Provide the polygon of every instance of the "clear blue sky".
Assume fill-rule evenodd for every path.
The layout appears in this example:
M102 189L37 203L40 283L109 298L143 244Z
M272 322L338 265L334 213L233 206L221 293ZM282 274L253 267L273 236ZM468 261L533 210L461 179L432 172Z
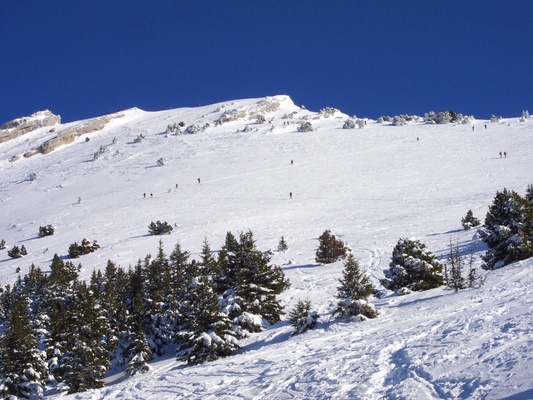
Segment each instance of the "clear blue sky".
M447 109L486 119L493 113L506 117L519 116L524 108L533 113L533 0L465 0L461 1L335 0L322 1L184 0L151 1L125 0L89 1L5 0L1 2L0 45L0 123L44 109L49 109L67 121L92 117L134 106L147 110L203 105L228 100L286 94L297 103L315 111L328 106L362 117L376 118L382 115L416 114Z

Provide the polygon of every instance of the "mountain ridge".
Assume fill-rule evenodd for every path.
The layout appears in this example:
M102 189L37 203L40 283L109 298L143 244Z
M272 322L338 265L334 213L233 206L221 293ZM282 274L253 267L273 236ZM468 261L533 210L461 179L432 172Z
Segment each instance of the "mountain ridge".
M300 299L309 298L322 318L315 331L289 339L291 328L287 319L242 342L243 348L231 357L187 369L168 355L151 361L151 372L122 381L120 369L109 371L106 388L74 395L70 398L151 398L187 396L193 398L416 398L498 398L513 395L523 398L531 394L530 373L532 333L530 312L531 258L490 273L483 287L454 293L444 288L402 296L387 293L385 297L372 300L382 312L376 320L350 324L330 318L343 262L320 266L314 260L319 235L327 228L348 244L376 286L389 262L392 249L399 237L417 237L445 262L451 241L459 246L462 255L473 254L478 258L487 248L474 231L461 229L460 220L470 208L481 220L497 191L506 187L522 194L530 182L533 120L507 119L493 123L478 119L471 123L442 125L413 122L401 127L369 120L358 129L342 129L348 116L333 109L315 112L296 106L289 97L270 97L229 101L200 107L150 112L134 109L122 111L122 118L112 118L102 129L81 135L49 153L21 156L58 134L45 127L0 144L0 207L1 211L0 238L6 240L7 247L24 244L30 254L15 261L0 249L0 285L11 284L33 264L48 272L53 253L65 257L70 243L97 239L102 248L73 261L82 265L81 274L86 279L110 260L126 268L156 251L160 239L167 253L177 241L196 258L206 237L215 252L222 246L226 232L253 231L259 250L274 249L283 235L290 249L274 253L272 261L283 269L293 286L281 296L287 311ZM170 222L175 232L161 237L148 234L148 223L158 220ZM38 238L38 227L51 223L57 229L53 236ZM298 131L303 122L310 122L313 131ZM195 124L200 129L196 134L185 132ZM80 121L62 125L62 129L74 128Z

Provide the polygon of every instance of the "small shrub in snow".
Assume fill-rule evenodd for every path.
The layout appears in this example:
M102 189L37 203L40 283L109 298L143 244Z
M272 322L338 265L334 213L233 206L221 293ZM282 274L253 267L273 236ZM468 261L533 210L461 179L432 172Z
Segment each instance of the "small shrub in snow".
M0 250L2 250L6 249L6 243L4 239L3 238L0 242Z
M165 159L161 158L157 160L157 166L160 167L164 166L164 160Z
M400 116L395 116L392 121L392 125L395 126L402 126L407 125L407 122L404 117Z
M331 107L326 107L322 109L321 109L319 113L322 116L326 118L329 118L334 116L335 114L336 113L341 111Z
M400 239L394 248L388 270L384 270L385 279L381 280L382 285L390 290L396 290L405 287L411 290L416 291L426 290L440 286L444 283L442 269L442 265L431 252L427 249L425 245L418 240L410 239Z
M497 123L501 121L503 119L497 116L498 115L493 114L491 117L490 122L493 123Z
M472 210L468 210L468 211L465 217L461 219L461 223L462 225L465 230L471 229L472 227L476 227L480 225L481 224L480 220L475 217L474 216Z
M80 245L76 242L72 243L69 247L68 252L70 258L77 258L83 255L91 253L95 251L101 247L95 239L92 243L90 241L84 238Z
M187 133L191 134L195 134L201 131L201 129L197 124L193 124L193 125L188 126L185 131Z
M345 129L354 129L356 128L356 124L354 120L352 119L347 119L344 124L342 128Z
M283 236L282 236L278 244L278 251L283 252L287 250L288 248L288 246Z
M316 311L311 311L311 301L307 299L308 300L299 300L289 314L289 319L295 331L291 333L291 336L301 334L311 329L315 328L318 321L319 316Z
M8 251L7 253L9 257L14 258L20 258L28 254L24 245L23 244L20 248L17 246L15 246L9 250Z
M467 262L465 262L465 258L461 256L457 244L454 248L450 239L450 252L448 262L444 263L445 271L445 279L447 286L457 291L483 283L482 278L478 276L473 264L474 264L474 256L471 254ZM468 265L468 275L464 277L465 271Z
M48 225L44 226L40 226L39 229L39 236L41 237L50 236L54 234L55 230L55 228L51 225Z
M144 139L145 138L144 135L140 134L134 139L134 143L141 143Z
M166 222L162 222L158 221L154 223L153 221L149 224L148 228L150 233L153 235L157 235L170 234L174 228Z
M332 263L342 258L345 258L348 251L347 246L341 240L336 238L334 234L330 230L326 230L319 238L319 246L317 250L315 259L317 263L326 264Z
M308 132L313 131L313 127L311 122L309 121L304 121L300 123L300 125L297 130L299 132Z
M165 132L167 136L173 134L177 135L181 134L181 125L175 123L173 124L169 124L167 127ZM180 124L183 124L183 122L180 122Z
M458 121L458 116L462 119L462 115L458 115L454 111L446 110L439 112L437 115L435 112L431 111L425 114L424 119L425 123L444 124L454 123Z

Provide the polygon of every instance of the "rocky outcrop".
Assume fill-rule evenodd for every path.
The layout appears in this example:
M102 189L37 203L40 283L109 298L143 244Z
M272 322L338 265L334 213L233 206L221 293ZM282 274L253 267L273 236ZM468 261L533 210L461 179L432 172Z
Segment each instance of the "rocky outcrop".
M36 152L44 154L50 153L58 147L62 145L71 143L78 137L84 134L88 134L103 129L110 120L110 116L103 116L97 118L91 119L83 123L66 129L61 131L53 138L40 145ZM31 155L25 155L27 157Z
M18 118L6 123L0 127L0 143L7 141L35 130L39 128L58 125L61 124L61 117L58 115L54 115L50 110L45 110L33 114L27 117Z

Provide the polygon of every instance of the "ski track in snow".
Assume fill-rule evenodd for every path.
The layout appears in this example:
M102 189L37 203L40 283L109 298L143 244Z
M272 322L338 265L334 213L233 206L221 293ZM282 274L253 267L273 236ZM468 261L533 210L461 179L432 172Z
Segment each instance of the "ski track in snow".
M54 253L65 254L71 242L97 239L102 248L80 259L83 277L88 277L94 268L104 268L108 258L126 268L155 250L161 238L167 254L177 241L196 258L206 237L215 251L223 244L226 232L253 231L259 250L275 249L282 235L290 247L285 253L275 252L272 261L282 267L293 286L281 295L288 312L299 299L309 298L321 317L318 327L305 334L290 338L292 328L286 320L245 340L234 356L198 366L186 367L167 354L152 361L149 373L125 379L119 370L109 371L105 388L60 398L83 399L470 399L533 398L532 268L533 260L527 260L488 274L484 286L455 293L442 288L400 297L391 294L373 301L380 310L379 318L361 323L345 323L331 318L343 262L321 266L314 262L318 236L327 228L347 243L376 286L390 262L390 254L399 237L417 237L437 256L447 258L450 240L459 246L462 254L476 253L476 266L485 247L474 231L462 231L460 220L470 208L481 221L498 189L508 188L523 194L533 171L533 120L508 119L500 123L475 122L475 133L469 125L429 125L414 123L401 128L369 122L365 129L341 130L347 116L314 119L318 114L297 108L286 96L270 98L280 103L280 109L266 116L273 124L256 124L254 120L239 120L216 127L214 121L227 109L255 110L260 99L241 100L196 108L149 113L133 108L101 130L49 153L9 162L10 156L20 155L51 137L47 127L0 145L0 237L10 246L25 244L30 255L15 261L0 250L0 284L16 281L18 266L25 274L32 262L46 271ZM166 126L181 121L211 126L199 134L164 137ZM174 225L173 235L158 237L148 236L147 225L157 219ZM296 133L299 117L308 115L315 128L314 132ZM38 238L38 227L49 223L57 227L55 236ZM97 161L91 159L101 146L108 147ZM298 111L294 119L282 119L282 115ZM499 159L498 151L508 151L507 159ZM141 133L146 137L141 143L132 142ZM34 182L26 179L32 171L38 175ZM164 167L155 167L158 158L164 158ZM254 130L242 132L247 124Z

